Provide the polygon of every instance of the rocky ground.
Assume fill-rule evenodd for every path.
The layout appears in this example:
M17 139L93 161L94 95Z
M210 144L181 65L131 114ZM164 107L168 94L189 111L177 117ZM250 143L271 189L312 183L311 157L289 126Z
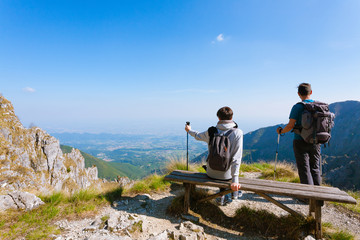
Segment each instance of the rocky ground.
M83 219L79 221L71 221L63 220L56 223L65 232L60 236L54 236L55 240L85 239L94 239L99 240L104 239L149 239L153 240L170 239L246 239L252 240L259 239L267 239L259 235L249 234L230 230L220 226L213 224L201 219L200 222L193 224L183 219L166 214L166 210L169 205L176 195L181 194L181 189L173 191L148 195L140 195L133 197L125 197L121 200L114 203L112 207L107 207L96 217L89 219ZM323 222L331 223L334 227L351 232L355 235L357 240L360 240L360 216L343 210L340 210L335 206L327 204L322 208ZM226 206L219 207L228 216L233 216L236 210L244 205L257 209L265 209L280 216L288 213L273 204L250 192L243 192L241 199L234 201ZM308 205L302 203L291 198L276 196L272 196L289 207L304 214L308 214Z

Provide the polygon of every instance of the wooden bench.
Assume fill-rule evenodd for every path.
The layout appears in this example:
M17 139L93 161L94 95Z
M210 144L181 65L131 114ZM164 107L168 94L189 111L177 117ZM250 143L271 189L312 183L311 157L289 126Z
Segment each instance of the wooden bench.
M317 239L322 239L321 212L321 208L325 201L356 204L356 200L340 189L332 187L318 186L294 183L281 182L268 180L254 179L249 179L240 177L239 182L241 185L241 190L254 192L255 193L295 216L305 217L302 213L297 212L268 195L268 194L272 194L310 200L309 201L309 215L314 217L316 222L315 233ZM185 188L184 205L184 213L187 214L190 206L190 189L195 187L197 185L201 185L221 188L225 188L226 190L199 200L200 202L207 201L212 199L233 192L230 188L231 181L214 180L210 178L204 173L176 170L165 177L165 180L179 182L183 183Z

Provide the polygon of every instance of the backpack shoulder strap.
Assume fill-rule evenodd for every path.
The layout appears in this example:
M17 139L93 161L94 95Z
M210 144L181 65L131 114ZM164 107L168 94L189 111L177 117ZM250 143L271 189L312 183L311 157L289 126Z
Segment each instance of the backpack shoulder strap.
M223 135L227 137L236 130L236 128L232 128L230 129L226 132L227 133Z
M314 101L312 102L300 102L296 103L299 104L303 105L305 111L306 110L312 112L314 112L315 108L314 106L319 102Z
M218 132L217 128L213 126L208 128L209 140L210 138L209 142L209 144L214 136L214 134Z

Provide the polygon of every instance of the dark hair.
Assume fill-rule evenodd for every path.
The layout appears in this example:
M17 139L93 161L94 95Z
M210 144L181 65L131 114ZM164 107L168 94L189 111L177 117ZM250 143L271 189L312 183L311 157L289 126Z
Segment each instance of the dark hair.
M302 96L308 96L311 92L312 91L311 86L309 83L301 83L298 87L298 93Z
M221 108L220 108L217 113L217 117L221 120L232 120L233 114L233 112L231 108L226 106Z

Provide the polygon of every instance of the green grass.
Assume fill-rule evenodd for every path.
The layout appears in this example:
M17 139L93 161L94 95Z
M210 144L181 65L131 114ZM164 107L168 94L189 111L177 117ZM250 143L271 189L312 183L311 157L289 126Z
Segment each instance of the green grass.
M299 183L300 181L299 177L293 165L285 162L278 162L276 165L276 173L275 170L275 163L273 162L260 162L256 163L248 164L242 163L240 167L240 172L257 172L261 173L260 179L264 179L273 180L287 182Z
M247 164L243 163L241 164L240 169L241 172L263 172L264 170L273 169L274 169L274 165L269 164L271 163L262 162L258 162L258 163Z
M331 233L329 234L325 234L326 239L333 240L353 240L356 238L353 235L348 232L344 231L340 231L340 232Z
M123 190L126 194L143 193L147 193L155 191L163 191L169 188L170 184L170 182L164 180L165 175L152 174L145 178L141 180L137 180L131 188ZM172 157L166 166L166 172L169 173L175 170L186 170L187 168L186 160L182 157L178 158ZM189 171L202 172L206 172L200 164L189 164Z
M188 166L187 165L186 158L182 156L177 156L175 157L171 157L169 158L169 162L167 163L165 168L167 173L169 173L175 170L187 170L187 167L189 171L204 172L206 171L203 169L201 164L197 164L189 163Z
M22 238L29 239L49 239L50 234L59 234L60 230L53 223L54 221L65 218L75 219L79 218L83 218L90 215L96 214L99 209L115 200L120 198L122 193L122 189L116 186L109 187L106 191L99 193L93 190L81 190L69 196L61 192L57 192L46 196L38 196L43 200L45 204L31 211L8 211L0 215L0 239L18 239Z
M125 193L148 193L154 191L163 191L169 187L170 186L170 182L164 180L165 175L159 176L161 175L153 174L142 180L140 180L136 181L134 185L129 189L125 189Z
M358 213L360 213L360 191L347 191L348 194L354 198L357 202L357 204L356 205L352 204L339 203L333 202L331 203L334 205L340 206L345 208L351 211Z
M4 226L5 222L5 220L1 220L0 223L0 229Z

